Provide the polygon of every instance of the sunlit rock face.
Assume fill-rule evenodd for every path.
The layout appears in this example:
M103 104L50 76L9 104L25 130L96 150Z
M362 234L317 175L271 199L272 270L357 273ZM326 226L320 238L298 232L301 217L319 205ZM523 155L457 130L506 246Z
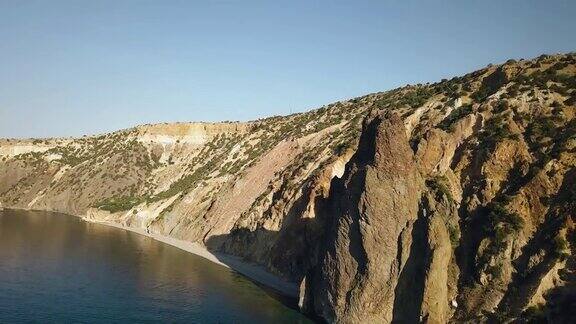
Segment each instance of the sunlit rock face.
M413 153L408 143L403 122L398 114L375 116L366 122L357 152L348 165L344 177L333 182L329 208L333 218L327 229L324 251L309 286L315 310L330 321L345 322L390 322L393 316L395 292L401 274L408 260L412 233L415 221L418 217L418 204L424 183L414 162Z
M533 60L511 61L437 83L404 87L335 103L304 113L245 122L205 123L176 123L145 125L112 133L72 139L0 140L0 202L4 207L58 211L129 226L201 244L213 250L236 255L301 286L301 308L332 322L413 322L538 320L538 316L547 316L549 321L570 322L562 313L574 292L574 221L576 64L574 54L542 56Z

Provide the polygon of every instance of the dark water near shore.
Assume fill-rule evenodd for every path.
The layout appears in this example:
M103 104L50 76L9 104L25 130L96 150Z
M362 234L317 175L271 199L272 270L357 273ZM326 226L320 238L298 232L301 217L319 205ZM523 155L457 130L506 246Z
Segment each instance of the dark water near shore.
M152 239L127 231L96 224L86 223L73 216L43 212L11 211L0 211L0 322L90 322L158 322L243 323L249 322L270 323L307 323L307 319L295 310L287 307L262 289L237 273L199 257Z

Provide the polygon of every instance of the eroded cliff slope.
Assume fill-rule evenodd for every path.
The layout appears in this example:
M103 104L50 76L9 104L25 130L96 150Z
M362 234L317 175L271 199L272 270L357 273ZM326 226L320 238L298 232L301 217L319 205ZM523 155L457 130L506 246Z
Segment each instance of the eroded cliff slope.
M4 207L52 210L103 220L203 244L210 249L243 257L286 279L301 284L301 308L332 322L419 322L535 320L575 321L565 309L575 308L575 240L574 221L576 206L576 55L542 56L533 60L510 61L435 84L408 86L332 104L310 112L243 123L192 123L148 125L104 135L70 139L0 140L0 201Z

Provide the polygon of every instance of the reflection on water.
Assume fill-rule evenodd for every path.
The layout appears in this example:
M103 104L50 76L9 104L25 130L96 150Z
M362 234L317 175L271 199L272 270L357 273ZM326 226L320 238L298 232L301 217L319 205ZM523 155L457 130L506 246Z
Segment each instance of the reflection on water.
M214 264L202 258L146 237L131 232L96 224L86 223L75 217L56 213L17 211L0 211L0 322L28 321L73 322L144 322L148 321L177 322L243 322L304 323L309 321L296 311L285 306L248 280L230 270Z

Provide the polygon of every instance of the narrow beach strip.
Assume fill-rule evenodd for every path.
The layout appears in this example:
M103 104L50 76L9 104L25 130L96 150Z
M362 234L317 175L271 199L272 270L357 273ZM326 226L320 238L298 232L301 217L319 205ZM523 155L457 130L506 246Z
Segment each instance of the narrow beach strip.
M259 265L247 262L238 257L230 255L208 251L205 247L197 243L181 240L155 233L149 233L145 230L141 228L136 228L124 226L116 223L102 221L81 217L81 219L87 222L118 228L139 234L167 244L193 254L197 255L222 266L229 268L263 285L271 288L289 297L298 297L298 286L294 283L286 281L269 272Z

